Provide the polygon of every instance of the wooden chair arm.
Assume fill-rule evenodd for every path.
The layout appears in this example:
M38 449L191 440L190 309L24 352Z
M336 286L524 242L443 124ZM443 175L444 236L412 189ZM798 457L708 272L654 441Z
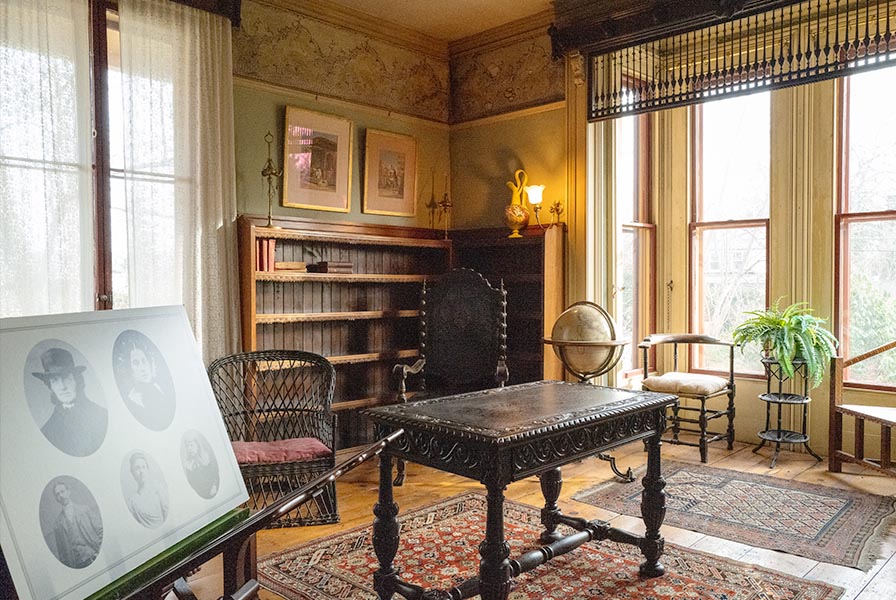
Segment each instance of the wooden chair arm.
M406 383L409 375L415 375L420 373L423 369L426 362L425 358L420 358L413 365L397 364L393 367L393 374L397 375L398 379L398 400L403 403L407 401L407 387Z

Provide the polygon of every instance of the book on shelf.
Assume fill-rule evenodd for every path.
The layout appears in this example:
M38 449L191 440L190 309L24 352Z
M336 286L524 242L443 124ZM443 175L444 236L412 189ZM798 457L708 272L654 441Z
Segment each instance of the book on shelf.
M339 273L350 274L354 272L352 263L347 261L320 261L317 263L307 265L308 272L325 273Z
M274 263L274 271L307 272L307 263L303 261L278 261Z
M256 271L271 271L275 270L275 255L276 239L256 239Z

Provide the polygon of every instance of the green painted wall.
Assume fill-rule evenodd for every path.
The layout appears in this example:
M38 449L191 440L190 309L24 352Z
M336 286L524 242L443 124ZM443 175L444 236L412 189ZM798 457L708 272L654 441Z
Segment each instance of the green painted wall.
M451 184L453 206L452 228L457 229L503 226L504 207L511 201L511 192L505 184L512 179L516 169L524 168L529 176L529 184L545 184L544 199L546 205L558 199L565 205L567 184L566 109L561 106L538 112L527 112L452 127L450 138ZM546 206L542 211L543 222L550 219Z
M446 125L409 117L391 115L387 112L338 101L333 101L266 85L236 79L234 85L235 138L237 200L239 213L266 215L268 210L267 185L260 173L268 157L265 135L270 130L274 137L272 157L277 167L282 167L285 107L289 105L347 118L353 121L350 202L350 213L344 213L281 207L279 191L275 197L274 214L332 221L345 221L419 227L429 226L429 215L425 206L432 194L432 174L434 169L436 195L440 197L444 190L445 175L449 172L449 130ZM371 128L413 136L417 142L417 211L415 217L399 217L363 214L361 209L364 177L364 148L366 128Z

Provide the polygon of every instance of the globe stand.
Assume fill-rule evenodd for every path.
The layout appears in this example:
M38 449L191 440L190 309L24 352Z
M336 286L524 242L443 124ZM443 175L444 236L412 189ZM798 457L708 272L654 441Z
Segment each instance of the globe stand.
M615 325L612 318L603 308L591 302L583 301L572 305L559 316L552 331L552 337L543 339L544 343L551 345L566 370L584 383L613 369L622 357L623 348L630 342L615 340ZM619 470L612 455L599 453L597 458L609 462L612 472L623 482L630 483L635 480L631 467L625 473ZM583 337L587 335L604 335L610 339L568 339L573 336Z

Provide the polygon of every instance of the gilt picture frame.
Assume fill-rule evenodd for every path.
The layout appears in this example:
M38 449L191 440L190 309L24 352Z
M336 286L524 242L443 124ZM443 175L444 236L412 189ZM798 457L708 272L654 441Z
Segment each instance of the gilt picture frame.
M350 209L352 122L347 119L287 105L285 117L284 159L282 205L288 207L347 213Z
M394 216L413 217L416 213L417 163L416 139L411 136L372 129L366 131L365 158L365 172L363 206L363 213Z

